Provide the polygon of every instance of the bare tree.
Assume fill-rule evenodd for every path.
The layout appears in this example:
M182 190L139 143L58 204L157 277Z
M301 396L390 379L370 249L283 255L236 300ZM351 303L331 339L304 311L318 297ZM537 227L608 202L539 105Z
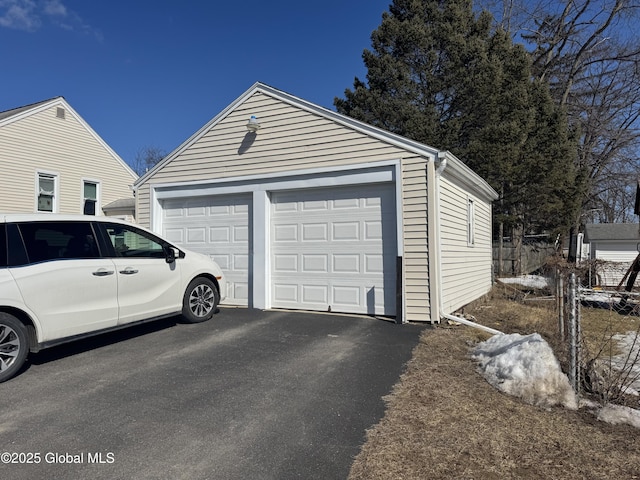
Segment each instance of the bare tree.
M139 175L145 174L148 170L152 168L164 158L167 153L159 147L147 146L138 150L132 166L133 170Z
M566 107L571 124L579 138L578 165L582 173L583 209L602 211L604 220L630 220L628 190L636 183L640 145L640 38L637 34L637 25L640 18L640 0L574 0L526 2L522 0L481 0L480 5L494 12L498 25L510 32L513 38L522 40L532 55L535 75L549 82L556 102Z

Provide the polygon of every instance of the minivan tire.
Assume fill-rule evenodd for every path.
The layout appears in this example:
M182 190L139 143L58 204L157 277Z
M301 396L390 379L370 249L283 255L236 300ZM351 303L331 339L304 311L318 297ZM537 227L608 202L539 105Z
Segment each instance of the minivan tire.
M18 320L15 316L4 312L0 312L0 382L3 382L13 377L21 369L25 362L29 351L29 347L27 330L23 323Z
M191 281L186 290L183 299L182 317L186 323L199 323L208 320L217 312L220 299L220 295L217 287L211 279L204 277L198 277Z

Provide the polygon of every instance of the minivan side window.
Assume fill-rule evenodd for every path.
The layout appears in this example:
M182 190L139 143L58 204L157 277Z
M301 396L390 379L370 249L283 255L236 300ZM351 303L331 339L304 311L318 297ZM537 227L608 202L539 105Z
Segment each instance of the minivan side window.
M105 224L104 228L115 250L116 257L134 257L161 258L165 257L164 245L159 239L148 233L125 225L117 224Z
M7 267L7 251L6 228L6 224L0 224L0 268Z
M30 222L18 224L19 230L26 249L29 263L33 263L61 259L78 259L99 258L100 254L91 224L87 222Z

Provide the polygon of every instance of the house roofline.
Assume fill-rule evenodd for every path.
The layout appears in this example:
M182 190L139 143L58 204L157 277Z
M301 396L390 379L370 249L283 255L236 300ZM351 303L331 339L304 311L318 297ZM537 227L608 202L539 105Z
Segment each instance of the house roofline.
M116 161L120 163L131 176L134 181L139 177L129 165L125 162L69 104L64 97L59 96L51 99L5 111L0 113L0 128L48 109L54 106L60 105L64 107L66 111L72 115L88 132L92 136L99 142ZM8 113L15 112L3 118L1 113Z

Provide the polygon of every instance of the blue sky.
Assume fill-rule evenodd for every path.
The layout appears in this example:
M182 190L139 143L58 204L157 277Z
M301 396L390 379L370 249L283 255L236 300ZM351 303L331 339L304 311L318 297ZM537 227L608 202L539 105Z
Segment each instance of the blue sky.
M324 0L320 3L297 0L249 0L220 2L204 0L0 0L0 112L61 95L125 161L132 162L139 150L148 146L160 148L169 153L257 81L264 83L325 107L333 108L333 99L352 87L354 76L364 79L366 72L361 57L391 0Z

